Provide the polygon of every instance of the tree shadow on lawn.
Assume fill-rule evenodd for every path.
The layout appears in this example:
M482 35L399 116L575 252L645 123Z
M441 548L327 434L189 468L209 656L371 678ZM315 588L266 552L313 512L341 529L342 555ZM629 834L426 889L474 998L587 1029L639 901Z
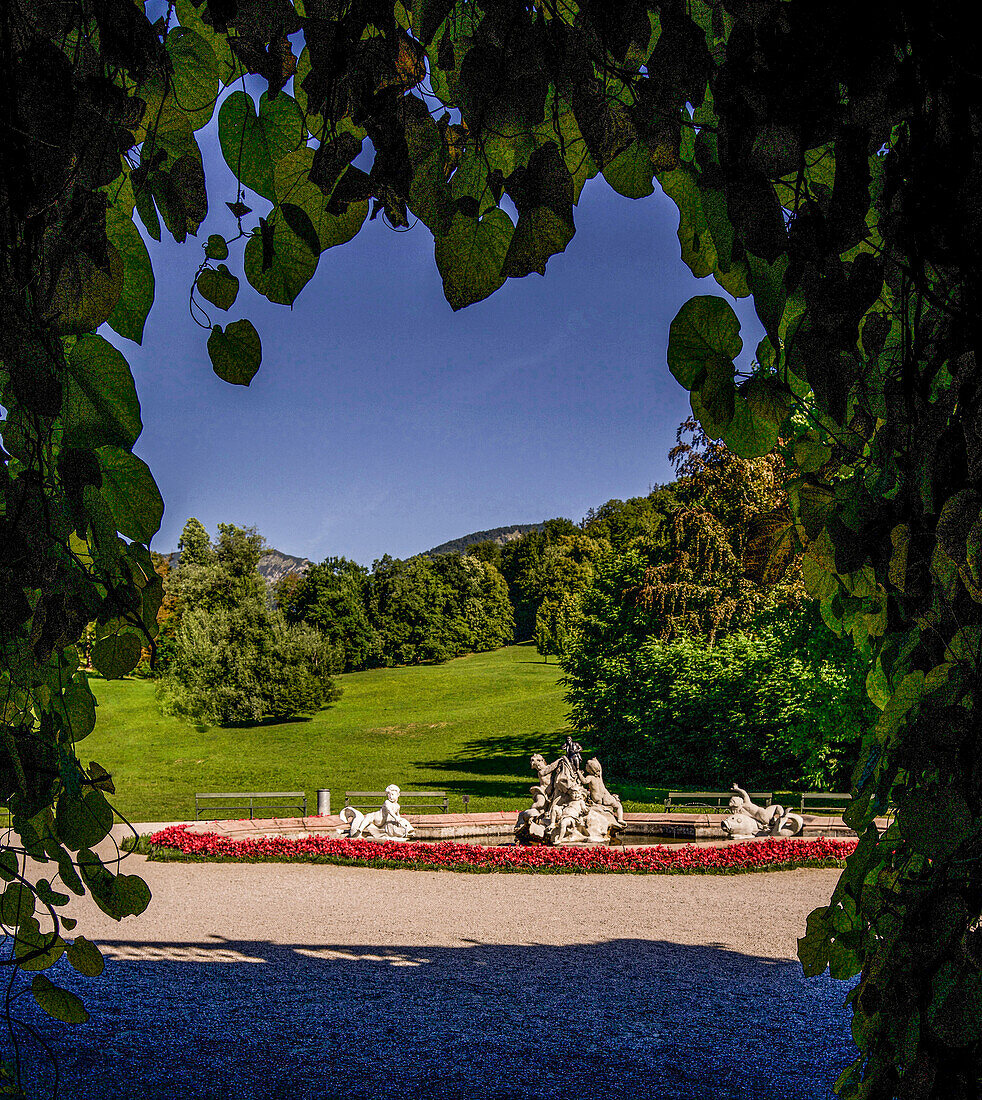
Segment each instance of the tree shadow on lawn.
M550 745L562 743L566 732L549 733L505 734L473 739L461 747L450 759L414 761L415 766L434 770L458 773L462 772L490 778L469 780L453 779L447 786L458 793L481 797L525 797L531 784L536 780L529 762L531 755L537 751L546 755ZM512 780L502 778L508 775L529 777Z
M389 1100L488 1100L606 1096L627 1100L830 1100L836 1076L856 1055L843 1002L850 985L824 977L804 979L799 963L739 954L720 945L690 946L631 938L561 946L470 942L464 947L278 945L262 941L209 943L102 942L108 965L98 982L87 982L62 961L52 978L86 998L90 1022L59 1033L50 1019L44 1029L58 1052L64 1095L140 1100L179 1096L235 1097L239 1100Z
M447 786L454 791L482 797L525 797L531 784L537 780L529 762L533 753L541 753L550 763L562 754L562 747L569 729L565 727L548 733L536 731L525 734L504 734L475 738L463 745L449 760L413 761L414 765L438 771L461 772L495 778L483 780L452 780ZM644 804L661 804L664 800L664 788L654 788L629 782L621 782L605 770L605 779L624 800ZM583 751L584 761L596 753L603 764L602 753L585 744ZM516 781L503 780L508 775L529 776Z
M262 728L310 722L314 716L305 715L294 717L281 717L239 721L220 727L224 729L247 729Z

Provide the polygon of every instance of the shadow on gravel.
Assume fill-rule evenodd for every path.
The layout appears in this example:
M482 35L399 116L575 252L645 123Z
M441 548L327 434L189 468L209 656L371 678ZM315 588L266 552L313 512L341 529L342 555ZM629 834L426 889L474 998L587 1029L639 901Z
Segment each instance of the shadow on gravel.
M630 938L576 946L472 944L464 948L282 946L263 942L230 942L218 938L207 944L103 942L107 968L100 979L88 982L60 963L51 977L83 996L92 1017L88 1024L56 1033L52 1023L44 1028L58 1054L64 1097L183 1098L231 1100L547 1100L831 1100L833 1080L855 1056L843 1003L849 984L825 977L804 979L797 963L742 955L720 947L693 947Z

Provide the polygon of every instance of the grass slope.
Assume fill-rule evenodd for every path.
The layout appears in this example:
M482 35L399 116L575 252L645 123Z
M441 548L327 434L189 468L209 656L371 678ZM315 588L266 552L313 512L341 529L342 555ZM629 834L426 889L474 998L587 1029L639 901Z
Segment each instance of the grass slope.
M462 811L462 794L471 795L471 810L525 808L533 776L528 762L530 753L540 750L551 759L558 755L565 733L565 706L556 663L545 664L530 645L518 645L437 665L367 671L342 675L343 697L308 720L254 725L233 729L194 727L158 713L152 682L91 680L99 705L96 730L77 748L82 761L96 760L114 775L118 811L134 822L193 819L195 791L306 790L311 813L316 808L316 788L330 787L335 810L343 804L344 790L381 790L391 781L406 789L448 789L452 811Z

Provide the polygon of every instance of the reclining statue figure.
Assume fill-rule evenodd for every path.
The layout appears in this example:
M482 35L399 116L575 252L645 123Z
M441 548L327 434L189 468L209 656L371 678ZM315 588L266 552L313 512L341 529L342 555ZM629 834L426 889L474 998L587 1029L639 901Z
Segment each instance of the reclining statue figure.
M783 807L777 804L765 807L755 804L745 790L733 784L732 788L735 793L729 800L730 815L722 820L720 828L732 838L750 838L764 836L787 837L800 834L804 826L804 819L799 815L788 811Z
M415 832L414 827L407 819L401 816L399 802L400 788L392 783L385 790L386 799L379 810L367 815L350 806L343 807L339 814L347 827L346 832L342 826L338 834L353 839L357 838L380 839L407 839Z

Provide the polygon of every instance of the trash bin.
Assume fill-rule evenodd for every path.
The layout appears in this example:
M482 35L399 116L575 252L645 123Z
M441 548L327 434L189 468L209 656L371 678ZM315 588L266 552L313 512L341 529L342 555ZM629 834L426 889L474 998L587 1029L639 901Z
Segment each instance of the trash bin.
M330 803L330 789L318 789L316 793L317 797L317 816L330 816L331 812Z

